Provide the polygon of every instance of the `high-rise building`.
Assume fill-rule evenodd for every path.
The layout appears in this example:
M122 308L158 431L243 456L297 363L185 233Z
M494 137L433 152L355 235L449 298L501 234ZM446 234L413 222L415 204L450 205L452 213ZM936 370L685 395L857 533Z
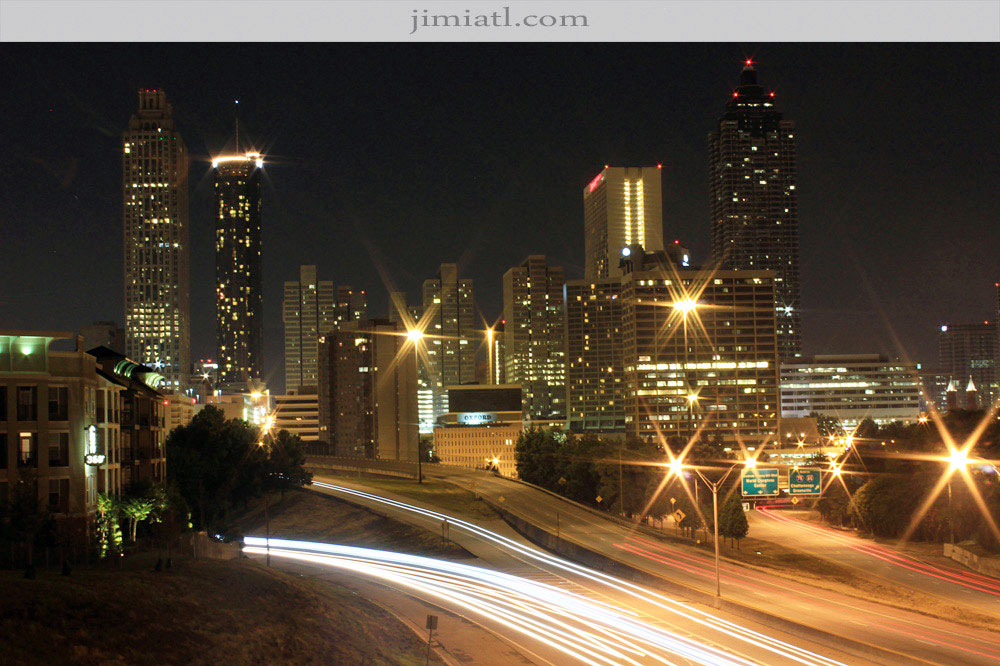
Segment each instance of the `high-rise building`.
M420 415L421 429L430 432L437 417L448 411L446 386L475 383L476 377L475 357L481 334L476 331L475 310L472 279L459 277L457 264L442 264L435 279L426 280L423 285L423 305L420 322L425 336L421 343L426 349L428 362L420 364L424 379L433 392L433 413ZM429 416L429 424L424 423Z
M505 320L501 319L488 331L488 351L490 359L488 384L506 384L506 326ZM564 340L560 346L564 348ZM560 294L560 304L563 296Z
M333 281L318 281L316 265L302 265L299 280L284 282L283 319L285 334L285 393L297 392L301 387L316 387L318 383L318 346L320 337L334 328L336 309Z
M531 255L521 264L508 270L503 277L503 301L505 382L521 385L524 415L529 419L566 418L565 383L566 377L565 332L565 315L562 302L565 281L562 267L549 267L543 255Z
M733 271L683 267L665 252L645 253L636 246L622 262L624 274L621 285L621 327L625 432L642 437L657 436L690 438L700 431L702 439L732 444L739 440L758 443L774 437L778 430L779 404L774 302L774 274L769 271Z
M413 343L407 337L401 325L383 319L348 322L323 337L320 346L319 419L319 439L328 443L333 453L342 456L416 461L418 438L416 376L416 361Z
M710 136L710 174L712 235L714 260L725 270L770 270L775 272L775 302L779 359L788 359L801 355L798 223L796 180L795 132L792 121L785 119L775 106L775 93L768 91L758 83L756 71L751 60L747 60L738 86L727 102L725 112Z
M971 379L976 388L982 408L987 407L1000 399L1000 387L998 387L998 338L997 323L986 321L980 324L943 324L938 334L939 367L949 374L950 379L963 389Z
M213 159L216 227L216 312L219 376L221 384L245 388L247 382L262 377L262 280L261 257L261 190L263 158L257 151L243 154L219 156Z
M367 319L367 306L366 291L358 290L349 285L339 285L337 289L336 299L333 316L333 327L337 328L348 322ZM324 334L328 331L323 330L320 334Z
M623 432L625 427L622 344L621 278L599 280L574 280L566 283L564 300L566 312L566 356L567 426L574 432Z
M89 349L100 346L104 346L121 354L125 354L126 338L126 332L113 321L99 321L80 329L80 334L83 338L81 349Z
M917 366L876 354L824 355L801 358L781 364L781 410L783 418L807 417L813 412L837 419L845 429L852 429L868 417L881 427L897 420L906 423L915 422L921 411L920 379Z
M291 394L274 396L274 421L272 431L276 433L285 430L294 435L298 435L303 442L315 442L319 440L318 394L311 386L309 389Z
M638 244L650 251L663 250L663 229L661 171L659 167L606 167L583 190L585 228L585 278L591 281L620 276L619 259L623 248Z
M170 105L163 90L139 90L139 109L132 117L123 137L124 272L126 355L156 369L164 375L168 387L174 390L183 390L190 365L188 186L188 158L185 145L175 128Z

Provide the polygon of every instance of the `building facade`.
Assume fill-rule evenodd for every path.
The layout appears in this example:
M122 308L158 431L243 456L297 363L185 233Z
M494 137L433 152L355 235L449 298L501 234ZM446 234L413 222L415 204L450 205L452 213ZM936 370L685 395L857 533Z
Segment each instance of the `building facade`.
M661 169L657 167L606 167L583 190L585 234L585 278L591 281L621 276L618 259L623 248L637 244L650 251L663 250L663 227Z
M351 321L323 337L320 344L319 439L328 443L331 452L340 456L409 461L416 461L418 442L417 382L417 361L413 345L400 324L384 319Z
M298 435L303 442L318 442L320 433L319 426L319 411L318 394L311 389L298 393L272 396L274 401L274 421L272 429L273 433L277 433L284 429L293 435Z
M941 326L938 335L938 365L960 388L965 388L971 379L978 391L980 407L988 408L1000 398L1000 387L998 383L998 334L997 323L986 321L980 324L945 324Z
M426 349L426 361L420 363L421 382L429 387L431 398L431 411L419 414L423 431L430 431L437 416L447 412L447 397L446 386L475 383L476 377L476 352L481 336L477 331L477 327L472 279L459 278L457 264L442 264L435 279L426 280L423 285L423 304L419 324L425 336L420 343Z
M164 375L168 387L173 390L184 390L190 362L189 247L188 194L188 157L185 144L176 130L170 105L163 90L139 90L139 110L133 115L123 136L124 272L126 346L124 352L127 356L155 368Z
M505 383L521 385L524 413L530 419L566 418L566 381L565 314L562 301L565 282L562 268L549 266L543 255L531 255L520 265L507 270L503 278L503 355ZM490 333L490 367L494 363L492 337L496 333Z
M433 432L433 454L441 463L465 468L494 470L505 476L517 478L515 454L516 443L525 427L522 405L521 386L517 384L499 385L486 384L448 387L449 399L449 411L439 417Z
M215 203L216 295L216 313L219 380L222 385L245 387L247 382L262 377L262 279L261 256L261 191L263 158L256 151L239 155L223 155L213 159Z
M564 293L564 303L566 314L566 355L567 425L572 432L625 432L625 417L623 377L621 279L579 280L566 282Z
M335 293L333 281L319 281L315 265L302 265L300 269L299 280L284 282L283 317L284 329L285 387L286 393L296 392L302 387L316 387L318 383L318 352L319 338L334 328L335 306Z
M81 328L79 333L83 340L81 346L84 350L100 346L107 347L121 354L125 354L126 342L126 332L113 321L99 321Z
M623 387L626 433L641 437L657 436L690 438L700 432L702 439L733 444L738 438L747 443L773 439L777 432L779 415L778 372L775 335L774 274L767 271L735 271L683 268L662 252L646 253L636 247L622 264L624 272L621 289Z
M709 137L712 239L714 260L723 268L729 270L769 270L775 272L775 302L779 359L791 359L801 354L799 267L796 155L794 125L775 107L775 93L768 91L758 83L756 71L751 60L747 60L738 85L727 102L726 111Z
M906 423L915 422L921 412L921 385L917 366L876 354L822 355L797 359L781 365L781 411L783 417L804 417L813 413L838 419L845 430L849 431L866 418L870 418L881 427L897 420Z

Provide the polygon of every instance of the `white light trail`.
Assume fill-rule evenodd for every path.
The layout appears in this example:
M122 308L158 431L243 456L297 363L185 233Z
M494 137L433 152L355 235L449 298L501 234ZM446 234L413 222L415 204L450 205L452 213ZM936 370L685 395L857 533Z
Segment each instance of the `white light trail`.
M767 651L804 666L847 666L838 661L745 627L693 607L688 604L622 579L589 568L550 554L534 547L524 545L497 533L456 517L359 490L314 480L313 485L319 487L381 503L440 521L447 520L450 527L464 530L507 550L598 583L657 607L672 614ZM662 631L649 625L642 625L655 632Z

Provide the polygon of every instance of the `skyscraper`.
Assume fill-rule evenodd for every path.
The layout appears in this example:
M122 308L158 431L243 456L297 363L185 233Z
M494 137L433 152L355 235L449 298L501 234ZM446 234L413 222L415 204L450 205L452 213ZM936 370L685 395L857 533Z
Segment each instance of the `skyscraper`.
M620 276L619 259L623 248L638 244L651 252L663 249L663 225L660 167L606 167L583 190L585 225L585 279L594 280Z
M530 419L565 418L565 315L563 309L563 289L565 282L562 268L549 266L543 255L531 255L521 265L508 269L503 278L504 362L504 382L521 385L524 415Z
M998 358L998 332L996 323L986 321L980 324L950 324L942 325L938 334L939 366L959 388L965 388L971 380L977 390L982 407L988 407L1000 397L997 368Z
M218 156L213 161L216 208L216 311L219 378L222 385L245 385L248 380L261 378L262 338L261 212L261 187L263 159L257 151L243 154Z
M442 264L435 279L426 280L423 285L423 303L421 323L424 327L425 338L422 343L426 348L429 364L420 363L421 371L433 393L433 414L420 414L422 430L426 428L425 418L429 416L431 423L440 415L448 412L446 386L474 383L476 378L475 357L479 336L476 332L475 311L472 279L459 278L457 264Z
M747 60L738 86L727 102L725 112L710 136L710 175L713 257L725 270L771 270L775 272L775 297L779 359L787 359L801 355L798 225L796 182L795 136L793 122L785 119L775 106L775 94L758 84L756 71L751 60Z
M302 387L316 387L318 382L318 341L322 335L332 329L334 324L335 298L333 281L318 281L316 265L302 265L298 281L285 281L284 286L283 317L285 333L285 391L289 394L297 391Z
M171 107L163 90L139 90L139 109L131 118L123 137L124 273L126 355L157 370L166 378L165 387L176 390L184 389L190 366L189 248L187 183L188 165L186 146L175 128Z
M337 294L333 317L333 327L338 327L348 322L367 319L367 306L366 291L358 290L349 285L342 285L337 287ZM321 330L321 334L325 334L328 330Z
M567 426L574 432L623 432L625 427L622 344L621 278L612 278L601 280L576 280L567 282L565 288L566 328L566 348Z

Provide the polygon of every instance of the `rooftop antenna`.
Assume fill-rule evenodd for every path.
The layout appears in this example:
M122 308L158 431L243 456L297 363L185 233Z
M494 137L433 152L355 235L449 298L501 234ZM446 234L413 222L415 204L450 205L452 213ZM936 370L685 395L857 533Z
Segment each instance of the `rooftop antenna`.
M236 113L235 123L236 129L236 153L239 154L239 124L238 113ZM239 102L238 98L235 101L235 105L238 109Z

